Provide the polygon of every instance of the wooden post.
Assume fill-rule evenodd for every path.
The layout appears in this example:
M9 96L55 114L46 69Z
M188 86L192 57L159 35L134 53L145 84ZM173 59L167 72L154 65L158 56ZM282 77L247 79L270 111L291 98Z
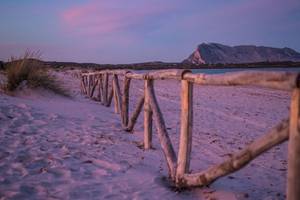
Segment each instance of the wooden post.
M117 98L115 86L114 76L113 74L112 87L113 94L114 106L114 112L118 114L119 113L118 106Z
M145 83L144 88L145 97L144 106L144 147L145 149L149 149L151 148L152 138L152 112L149 100L149 90L147 90L148 87L152 87L150 86L153 85L153 80L145 80L144 85Z
M103 81L104 83L103 78L103 74L101 74L100 77L101 77L100 82L100 88L101 94L100 99L101 97L101 102L104 103L104 85Z
M107 104L108 96L108 80L109 76L108 73L105 73L104 76L104 82L103 97L103 101L105 105Z
M180 136L179 147L178 158L177 163L176 179L177 183L185 173L189 173L190 158L192 143L192 137L193 115L193 84L186 80L182 80L181 83L181 125Z
M88 93L88 84L87 77L85 74L84 79L85 91L85 95L89 94Z
M124 84L122 100L122 123L125 128L128 124L129 107L129 92L131 79L125 77L124 80Z
M170 139L167 132L164 120L155 95L154 90L153 84L150 84L147 88L149 97L150 105L153 113L155 126L156 127L159 138L164 155L166 159L169 170L169 173L172 180L175 181L176 175L176 154L174 150Z
M93 93L94 79L94 75L90 75L91 80L90 89L90 97L91 99L93 94L91 93Z
M300 89L298 88L297 88L293 90L291 103L290 110L290 119L289 134L288 155L288 164L287 185L287 199L290 200L299 200L300 198L300 135L298 123L299 117L299 113Z
M90 95L90 86L91 84L90 75L87 75L87 85L88 89L87 94L88 98Z
M89 98L90 86L90 76L88 75L86 76L87 86L87 95Z
M108 97L106 104L103 104L107 107L110 107L112 101L113 95L113 88L111 87Z
M89 87L89 96L91 99L93 85L93 75L89 75L90 82Z
M96 87L98 84L98 79L94 79L96 80L93 80L93 84L91 92L90 97L93 98Z
M93 95L94 79L94 75L92 75L94 74L90 75L91 80L89 81L91 81L90 84L90 94L89 95L91 99Z
M81 75L81 93L84 94L84 76Z
M136 108L133 113L131 118L130 119L127 127L124 127L125 131L128 131L129 132L133 130L134 126L139 115L141 111L144 104L144 94L139 100Z
M102 84L102 76L100 73L98 79L99 80L98 85L98 99L101 103L102 99L101 97L102 95L102 90L101 92Z
M115 73L113 76L113 85L114 101L114 107L115 113L119 114L121 109L120 107L121 105L121 95L120 88L119 84L118 77Z

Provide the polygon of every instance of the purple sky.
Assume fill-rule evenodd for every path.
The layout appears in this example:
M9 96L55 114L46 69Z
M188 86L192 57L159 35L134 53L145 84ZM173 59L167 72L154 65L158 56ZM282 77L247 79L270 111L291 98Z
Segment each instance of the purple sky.
M127 63L159 60L173 62L181 61L185 58L202 42L216 42L230 45L249 44L280 47L291 47L300 52L300 0L165 0L50 0L46 1L34 0L1 0L0 7L0 60L6 61L11 55L20 56L26 49L43 51L43 60L107 63Z

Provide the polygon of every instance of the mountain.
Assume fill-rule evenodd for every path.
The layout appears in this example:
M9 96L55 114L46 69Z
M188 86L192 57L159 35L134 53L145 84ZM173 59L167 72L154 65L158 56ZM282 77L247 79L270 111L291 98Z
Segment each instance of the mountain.
M229 63L244 63L267 62L280 62L287 61L300 62L300 53L292 49L288 48L278 48L259 46L250 45L230 46L225 45L216 43L201 43L197 48L188 58L183 61L184 63L199 64L206 64Z

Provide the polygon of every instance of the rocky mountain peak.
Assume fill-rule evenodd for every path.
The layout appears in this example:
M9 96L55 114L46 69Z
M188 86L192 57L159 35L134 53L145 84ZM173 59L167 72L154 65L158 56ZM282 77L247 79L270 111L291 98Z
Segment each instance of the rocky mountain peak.
M225 64L226 63L243 63L266 62L271 62L296 61L300 62L300 53L290 48L284 47L286 48L278 48L261 46L249 45L229 46L217 43L201 43L197 48L188 58L184 60L184 62L196 64L214 64L221 63Z

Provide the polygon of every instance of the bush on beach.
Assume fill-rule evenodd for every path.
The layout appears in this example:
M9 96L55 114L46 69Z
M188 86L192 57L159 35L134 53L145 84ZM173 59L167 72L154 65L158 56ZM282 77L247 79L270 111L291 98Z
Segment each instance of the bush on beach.
M35 88L40 87L54 92L60 95L66 96L70 96L68 92L56 78L50 74L42 62L38 60L40 56L39 52L34 52L26 51L23 57L19 58L12 57L5 67L6 74L7 78L7 83L5 89L10 92L16 90L20 85L25 84L31 88Z

